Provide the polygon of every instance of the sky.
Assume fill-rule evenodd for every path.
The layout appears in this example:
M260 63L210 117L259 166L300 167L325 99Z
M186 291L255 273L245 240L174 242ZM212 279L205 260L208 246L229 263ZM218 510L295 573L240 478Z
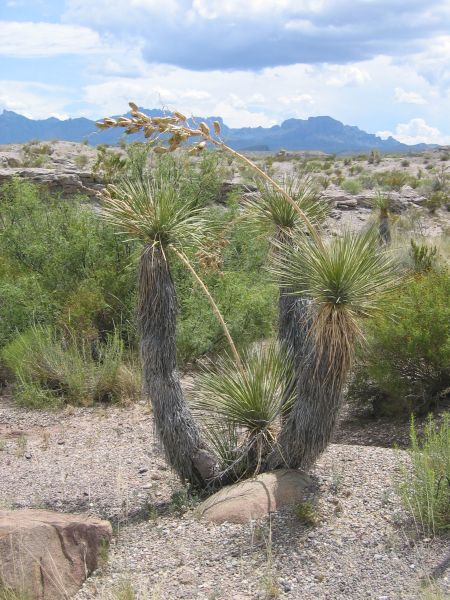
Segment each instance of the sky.
M450 0L0 0L0 107L33 118L84 116L93 119L126 112L129 99L146 108L165 108L199 116L221 116L229 127L271 126L289 118L327 115L383 137L391 135L403 142L450 144Z

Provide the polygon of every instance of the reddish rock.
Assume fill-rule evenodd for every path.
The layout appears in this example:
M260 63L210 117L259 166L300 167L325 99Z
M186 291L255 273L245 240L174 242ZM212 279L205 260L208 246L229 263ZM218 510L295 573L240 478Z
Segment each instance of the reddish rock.
M64 514L38 510L19 510L15 511L0 511L0 583L32 599L41 600L59 600L70 597L78 590L85 579L101 564L112 536L112 529L109 522L81 515Z

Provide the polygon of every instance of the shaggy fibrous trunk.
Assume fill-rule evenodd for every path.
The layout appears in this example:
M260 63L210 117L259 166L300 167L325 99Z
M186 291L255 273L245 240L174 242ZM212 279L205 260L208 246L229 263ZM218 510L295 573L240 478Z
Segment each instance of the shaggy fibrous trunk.
M326 346L318 350L314 335L311 329L313 321L309 320L309 326L305 344L302 350L303 357L301 361L296 361L296 378L297 392L294 404L283 424L275 446L267 460L266 469L289 468L308 470L314 463L330 442L336 423L343 396L343 390L348 372L349 356L347 344L333 349Z
M292 358L294 363L303 361L304 356L306 339L308 330L308 311L309 301L305 298L300 298L292 294L293 289L289 287L280 286L279 290L278 311L278 339L281 345ZM289 399L296 387L297 378L293 377L287 385L283 395L283 404ZM277 242L288 244L292 243L290 236L284 234L280 231L277 236Z
M196 487L204 487L214 474L215 460L205 451L205 446L201 439L200 431L185 400L180 383L176 362L176 318L177 306L176 293L164 251L160 246L145 248L141 256L139 272L139 295L138 316L141 356L143 367L144 392L151 400L157 432L161 440L168 463L177 473L183 481L189 482Z
M388 245L391 240L391 234L390 230L389 217L387 212L382 211L380 215L379 222L379 237L382 244Z
M278 323L278 338L280 343L292 358L294 363L303 360L307 333L306 324L307 320L308 300L304 298L299 298L290 294L292 290L288 288L281 287L279 291L278 312L279 310ZM283 403L287 401L291 396L296 386L297 377L295 376L288 384L283 395Z

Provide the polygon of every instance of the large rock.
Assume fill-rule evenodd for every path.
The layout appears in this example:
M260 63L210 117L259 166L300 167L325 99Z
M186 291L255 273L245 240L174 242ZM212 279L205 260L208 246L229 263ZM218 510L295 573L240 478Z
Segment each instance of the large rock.
M306 474L293 470L278 470L280 471L269 472L222 489L203 502L197 509L200 518L217 523L229 522L234 523L245 523L257 519L288 505L294 505L306 500L313 490L312 480Z
M80 172L74 169L56 170L52 168L42 168L38 167L22 168L0 168L0 185L9 181L14 177L19 177L25 179L34 184L46 186L51 192L59 192L65 197L79 193L90 197L94 197L97 191L104 186L89 173L85 172Z
M105 557L113 533L109 522L81 515L65 514L36 510L19 510L17 511L0 511L0 584L7 588L13 588L19 595L35 600L59 600L73 595L80 587L85 578L97 568Z

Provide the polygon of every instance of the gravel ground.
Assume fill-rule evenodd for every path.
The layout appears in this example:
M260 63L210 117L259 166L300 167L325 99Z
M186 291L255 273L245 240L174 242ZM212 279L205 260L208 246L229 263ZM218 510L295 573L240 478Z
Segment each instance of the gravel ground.
M7 397L0 401L0 507L42 507L64 511L88 512L113 520L117 533L107 566L88 580L77 596L77 600L97 598L123 598L128 583L142 599L211 599L237 600L265 598L350 600L363 599L389 600L440 599L450 595L450 574L448 570L437 579L443 596L426 596L420 585L450 553L450 540L424 538L411 532L393 491L392 480L407 457L403 451L380 447L338 444L332 444L316 466L317 492L313 525L303 525L290 507L260 522L244 525L211 525L196 520L193 508L186 507L182 489L165 465L160 449L154 438L151 413L144 403L126 407L70 409L64 412L34 412L14 407ZM341 427L340 443L345 432Z

